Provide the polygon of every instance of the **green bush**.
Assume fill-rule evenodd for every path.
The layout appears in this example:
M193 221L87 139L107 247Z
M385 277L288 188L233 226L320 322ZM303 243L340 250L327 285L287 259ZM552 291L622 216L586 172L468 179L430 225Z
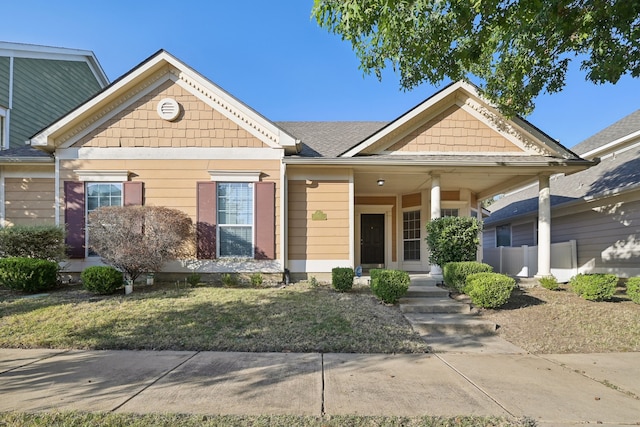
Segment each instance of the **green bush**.
M445 284L448 287L459 292L463 292L466 285L466 278L471 274L486 272L493 272L492 266L475 261L463 261L459 262L451 262L444 265L443 270L443 276Z
M629 298L636 304L640 304L640 277L634 277L628 279L626 285L626 293Z
M352 268L346 267L337 267L332 269L332 285L336 290L340 292L344 292L352 289L355 274Z
M382 271L386 271L383 269L370 269L369 272L370 280L371 284L379 275Z
M486 273L477 273L467 276L467 284L464 289L466 294L470 297L473 304L485 308L495 308L504 305L509 299L516 284L515 279L505 275L497 273Z
M47 260L21 257L12 257L8 258L0 259L0 285L16 290L30 293L34 293L53 289L57 284L57 276L59 268L56 262Z
M559 289L559 284L556 278L552 276L548 276L550 277L541 277L538 281L542 287L543 287L550 290L555 290Z
M186 277L187 284L188 282L191 287L195 287L200 283L201 277L201 275L197 273L193 272Z
M428 222L426 226L427 235L426 240L430 253L429 259L430 263L437 265L441 267L450 262L471 261L475 261L479 240L479 235L482 230L482 223L475 218L469 217L444 217L434 219Z
M0 228L0 258L19 257L41 259L52 261L59 261L65 259L65 253L64 232L63 228L55 226L15 226Z
M264 283L264 279L261 273L252 273L250 277L250 281L252 286L257 288L262 287L263 283Z
M578 274L571 279L569 284L573 292L586 300L595 301L601 301L609 299L613 296L616 290L618 279L617 275L609 274Z
M123 286L123 273L110 266L91 266L82 271L81 278L84 289L96 294L111 294Z
M240 282L238 277L237 274L233 273L224 273L221 278L222 282L225 287L228 287L233 288L238 287Z
M409 274L403 271L395 270L379 270L371 281L371 287L373 294L385 303L394 304L403 296L407 293L410 282Z

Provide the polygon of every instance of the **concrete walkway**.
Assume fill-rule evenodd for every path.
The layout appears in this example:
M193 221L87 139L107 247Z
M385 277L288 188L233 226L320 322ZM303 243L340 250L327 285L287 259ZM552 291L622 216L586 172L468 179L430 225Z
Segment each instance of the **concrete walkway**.
M525 350L510 343L495 334L498 325L490 321L480 318L467 300L455 300L449 297L449 290L436 286L436 281L427 274L411 274L411 283L407 294L399 302L400 309L412 327L427 343L431 352L442 353L472 353L495 354L525 354Z
M541 427L594 423L610 425L638 425L640 421L640 353L624 353L581 355L483 354L326 354L147 351L72 351L0 349L0 411L40 411L63 410L130 412L134 413L169 412L204 414L276 414L327 415L347 414L412 416L419 415L447 416L460 415L504 416L517 418L526 416L535 419Z

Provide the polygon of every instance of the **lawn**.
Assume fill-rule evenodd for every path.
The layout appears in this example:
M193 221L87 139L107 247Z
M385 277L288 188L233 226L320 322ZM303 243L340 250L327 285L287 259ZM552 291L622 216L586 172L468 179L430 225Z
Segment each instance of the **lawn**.
M27 348L172 350L281 352L412 353L428 351L425 342L413 331L396 306L386 306L375 299L365 286L348 293L338 293L326 285L315 286L298 282L285 288L227 288L207 286L179 289L170 284L139 287L130 295L94 296L76 286L34 296L5 292L0 295L0 347Z
M571 292L568 285L562 285L559 290L555 291L537 287L515 291L506 305L496 310L481 310L481 316L496 322L499 326L498 332L500 336L534 354L571 353L640 352L640 305L634 303L626 296L624 287L619 287L615 296L609 301L594 302L585 300Z

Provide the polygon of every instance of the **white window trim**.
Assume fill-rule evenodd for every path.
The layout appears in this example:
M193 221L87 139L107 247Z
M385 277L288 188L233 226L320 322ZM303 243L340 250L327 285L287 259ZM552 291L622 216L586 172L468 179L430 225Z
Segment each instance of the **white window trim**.
M74 172L78 177L79 181L86 182L121 182L128 181L129 176L130 172L126 170L74 170Z
M95 258L90 256L89 241L89 235L88 218L89 214L87 197L88 193L88 185L95 183L97 184L102 183L108 182L112 184L121 184L121 201L120 206L124 206L124 187L121 181L115 181L84 181L84 200L85 208L84 206L85 225L85 259Z
M409 260L405 259L404 254L404 241L419 241L420 243L424 240L424 236L422 230L423 219L422 218L423 215L421 207L417 206L416 207L406 208L402 210L402 216L401 220L402 222L400 239L402 244L402 258L403 262L409 263L416 262L421 262L423 255L423 249L421 244L419 249L419 259ZM420 216L419 227L420 237L417 239L404 239L404 212L418 212Z
M220 233L222 228L246 227L250 224L228 224L224 225L219 223L218 216L218 201L216 200L216 244L216 257L220 259L255 259L255 253L253 253L255 249L255 231L257 214L255 205L256 191L256 186L252 184L252 209L251 240L252 254L246 257L240 256L221 256L221 240ZM229 183L253 183L259 181L259 175L258 176L258 180L252 181L243 180L235 181L227 179L220 181L217 179L213 179L213 174L211 180L216 182L216 187L220 184ZM216 198L218 197L216 188ZM262 172L256 172L260 174ZM222 176L217 176L218 178Z
M259 182L262 171L226 171L210 170L208 172L211 178L211 181L220 182Z
M7 149L9 148L9 140L8 136L9 132L8 119L8 109L0 106L0 147Z

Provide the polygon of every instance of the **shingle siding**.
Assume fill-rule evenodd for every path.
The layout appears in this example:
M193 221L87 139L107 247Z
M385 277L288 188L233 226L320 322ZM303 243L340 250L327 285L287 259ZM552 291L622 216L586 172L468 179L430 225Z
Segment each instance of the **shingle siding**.
M91 97L101 89L88 65L83 62L21 58L14 58L13 102L11 114L11 128L10 143L12 147L23 146L25 141L35 133Z

